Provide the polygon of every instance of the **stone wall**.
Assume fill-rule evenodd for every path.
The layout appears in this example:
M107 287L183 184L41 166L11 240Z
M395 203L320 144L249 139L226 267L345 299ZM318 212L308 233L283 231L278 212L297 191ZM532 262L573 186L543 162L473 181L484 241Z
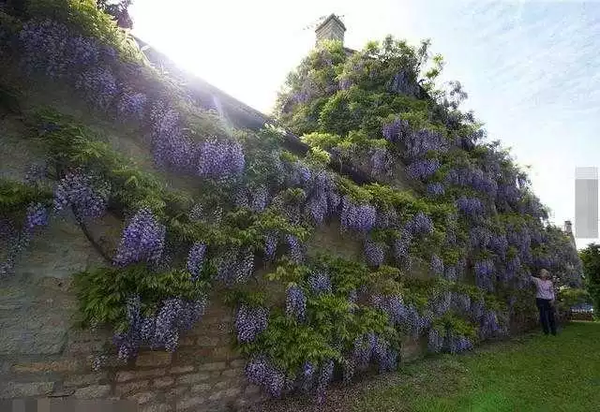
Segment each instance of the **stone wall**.
M233 312L220 299L219 291L214 292L206 313L195 329L181 337L178 350L172 354L162 351L142 351L136 359L127 364L119 363L113 351L109 331L82 331L77 326L77 302L71 283L72 273L107 264L70 217L52 219L50 226L36 237L17 265L15 275L0 282L0 399L58 397L84 399L127 399L137 403L142 411L210 411L240 409L244 405L260 401L262 396L257 387L248 384L244 376L244 360L234 350ZM23 107L50 104L98 131L101 137L144 167L151 168L150 156L134 134L126 128L95 118L77 105L69 105L68 96L58 91L48 92L24 90ZM27 166L43 158L34 140L27 139L25 127L16 116L4 116L0 121L0 177L23 178ZM319 228L307 245L309 256L323 251L351 259L362 255L362 244L340 230L339 223ZM115 218L108 217L90 228L97 243L111 251L123 225ZM424 352L425 342L408 340L403 344L402 358L404 362L419 358ZM106 365L98 371L93 370L94 359L109 352ZM170 184L184 188L190 187L191 183L181 179L169 178ZM281 300L283 290L269 290L269 300ZM424 276L426 271L414 269L413 276ZM0 260L6 247L0 238ZM258 281L255 287L266 288L265 282ZM406 182L398 180L395 186L404 187ZM268 268L259 270L259 276Z
M0 399L31 397L61 397L81 399L128 399L138 404L141 411L212 411L233 409L261 399L258 388L247 383L244 377L244 360L232 350L233 328L232 313L215 295L202 320L197 327L180 339L178 350L173 354L163 351L143 350L136 359L126 364L118 362L114 354L108 355L105 365L97 373L93 369L94 360L110 346L109 335L106 331L82 331L73 324L76 302L68 279L43 277L35 282L12 281L0 288L0 326L3 331L0 340Z

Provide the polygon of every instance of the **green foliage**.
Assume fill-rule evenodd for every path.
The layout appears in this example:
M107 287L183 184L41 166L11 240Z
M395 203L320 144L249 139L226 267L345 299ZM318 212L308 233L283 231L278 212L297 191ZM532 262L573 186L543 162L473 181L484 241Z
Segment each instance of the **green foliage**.
M309 146L323 149L324 150L330 150L338 145L343 139L338 135L327 133L314 132L302 136L301 139L309 145Z
M5 215L17 213L23 214L28 204L38 202L47 206L51 205L53 196L52 191L48 188L37 185L29 185L19 181L4 179L0 179L0 215Z
M579 252L579 255L583 264L583 272L585 280L586 289L593 300L596 311L600 311L600 245L594 243L590 244L584 249Z
M581 304L587 304L592 303L592 297L588 291L588 290L580 288L568 288L566 287L559 289L556 300L558 301L559 307L564 310L568 310L572 307Z
M447 332L459 336L464 336L474 341L477 339L477 328L471 323L462 318L457 316L450 313L447 313L434 321L433 327L437 329L442 333Z
M254 342L239 345L242 354L251 355L258 353L266 354L278 368L286 372L293 377L306 360L318 365L329 359L340 360L340 353L331 347L326 337L319 333L319 331L307 324L298 323L284 314L282 310L276 309L270 316L268 329L260 334Z
M358 262L332 256L325 253L320 253L316 258L314 264L316 269L330 274L331 281L336 287L336 291L346 297L352 290L356 290L367 282L369 278L369 272L366 266Z
M364 187L358 185L349 179L344 177L339 176L336 181L338 189L342 195L346 195L354 201L358 203L370 203L373 197L369 191Z
M369 333L376 333L395 347L399 344L397 331L392 327L386 314L367 305L349 302L348 296L351 291L398 276L398 270L390 267L382 267L376 272L371 272L362 264L326 254L320 254L306 265L299 265L283 260L274 272L265 277L271 281L297 285L303 289L307 299L306 318L305 322L299 322L283 313L279 307L272 308L267 330L260 334L254 342L240 345L242 352L247 354L262 353L267 354L274 363L293 377L306 360L318 365L327 360L332 359L339 363L343 362L343 356L352 350L355 340ZM327 273L332 281L333 293L316 295L311 292L307 282L310 275L317 272ZM250 304L260 304L258 300L253 301L243 298L237 298Z
M189 272L181 270L172 270L164 272L152 272L143 263L122 268L103 268L77 273L74 279L80 305L81 322L85 326L100 324L112 325L122 331L127 328L126 305L127 298L135 294L139 295L142 303L142 313L147 316L155 313L162 300L172 297L177 296L187 300L195 300L205 298L208 290L207 273L199 280L192 281Z
M132 159L127 159L113 149L83 126L77 124L67 117L49 110L42 110L37 114L36 125L40 125L39 133L41 138L46 144L51 159L57 166L58 170L66 170L72 168L80 168L97 173L111 185L112 190L111 195L113 200L127 211L134 212L143 207L148 207L160 216L164 216L167 212L173 215L181 211L183 205L189 204L191 200L183 192L167 191L165 185L155 176L140 169Z
M115 47L123 58L139 62L144 60L143 54L139 50L134 40L118 27L111 16L98 8L95 0L26 0L26 10L28 17L35 19L52 19L63 23L84 35L96 38L108 45Z

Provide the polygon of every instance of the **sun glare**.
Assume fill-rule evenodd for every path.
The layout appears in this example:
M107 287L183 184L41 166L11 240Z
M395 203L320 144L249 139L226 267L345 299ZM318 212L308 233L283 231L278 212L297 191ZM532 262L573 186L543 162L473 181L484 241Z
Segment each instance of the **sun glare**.
M269 111L275 99L277 90L284 81L286 74L313 45L315 35L310 31L302 31L302 26L297 28L254 10L248 4L233 2L210 4L194 1L174 0L166 8L162 1L137 1L131 8L131 14L134 20L134 34L168 56L182 68L198 76L242 101L262 111Z

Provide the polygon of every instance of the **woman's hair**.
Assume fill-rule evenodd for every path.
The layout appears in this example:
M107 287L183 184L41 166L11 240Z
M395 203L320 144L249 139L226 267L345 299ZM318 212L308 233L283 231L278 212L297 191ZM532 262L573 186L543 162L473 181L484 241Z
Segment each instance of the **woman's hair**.
M549 279L550 275L550 274L548 270L546 269L541 269L540 272L540 277L548 277Z

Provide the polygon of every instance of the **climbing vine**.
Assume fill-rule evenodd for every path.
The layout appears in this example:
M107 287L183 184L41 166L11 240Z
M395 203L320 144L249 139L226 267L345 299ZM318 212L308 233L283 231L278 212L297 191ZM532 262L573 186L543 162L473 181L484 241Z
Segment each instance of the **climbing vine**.
M259 132L235 130L211 106L199 106L184 88L152 68L122 30L90 1L30 0L20 14L1 13L0 51L17 62L10 68L21 83L59 81L101 118L131 129L154 167L143 166L120 154L109 140L62 112L42 107L21 113L29 134L44 149L47 161L21 180L0 181L0 222L10 247L0 272L8 276L35 230L61 215L72 218L105 259L105 266L75 275L83 326L112 325L117 354L122 360L135 356L141 347L175 351L180 335L200 321L213 287L223 288L235 314L237 348L248 357L247 377L274 396L300 389L322 400L337 371L347 380L373 365L383 372L397 368L404 338L427 338L429 351L455 353L472 348L477 342L506 334L513 312L525 310L522 290L529 284L529 275L544 267L556 273L559 284L577 284L580 262L565 233L547 224L547 212L532 193L526 176L497 144L484 142L484 133L471 114L457 109L465 94L457 83L448 93L437 89L434 82L441 68L441 57L430 59L427 41L416 48L392 39L370 43L361 51L349 53L338 43L326 43L314 50L291 75L278 103L278 120L312 148L305 156L285 150L282 132L270 126ZM344 238L363 244L363 255L352 258L306 253L314 230L336 224ZM121 237L111 245L99 245L87 225L111 215L122 222ZM370 175L369 184L360 184L326 167L333 156ZM252 280L279 291L280 299L268 299ZM192 182L182 190L167 184L173 176Z

